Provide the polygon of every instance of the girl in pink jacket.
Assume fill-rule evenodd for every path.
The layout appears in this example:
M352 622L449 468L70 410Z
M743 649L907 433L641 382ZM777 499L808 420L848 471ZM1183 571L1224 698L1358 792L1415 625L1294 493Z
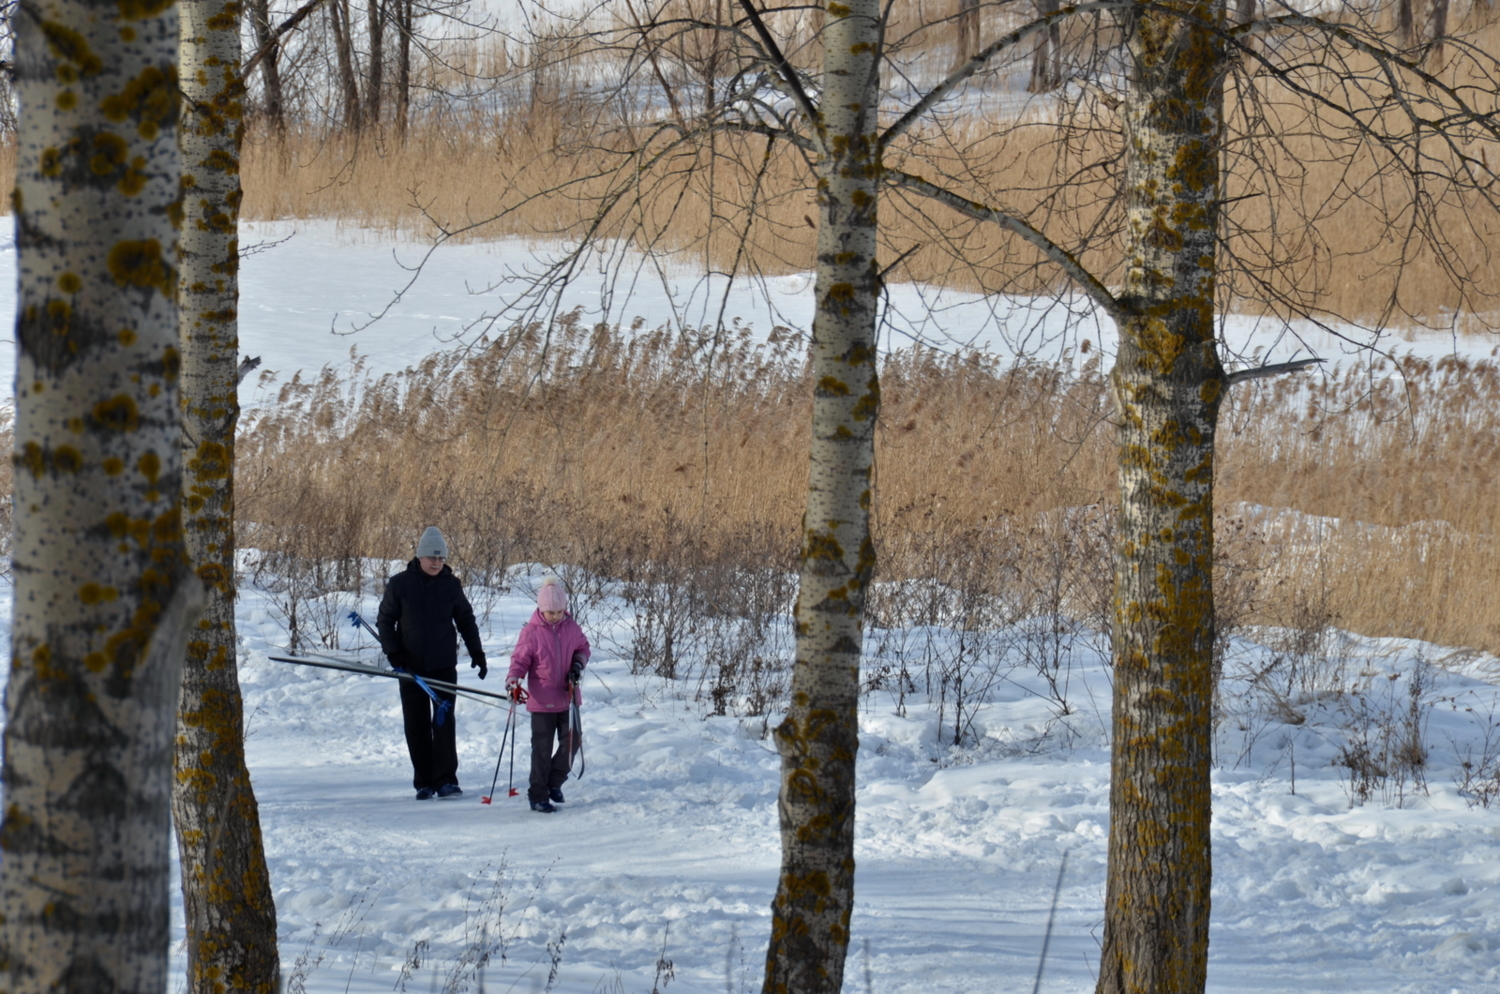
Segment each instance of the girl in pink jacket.
M520 633L507 676L506 688L514 691L526 677L527 707L531 720L532 753L528 797L532 811L551 813L565 800L561 789L581 744L581 729L570 728L569 704L582 702L578 682L590 656L589 642L567 609L567 594L559 580L548 577L537 595L537 609Z

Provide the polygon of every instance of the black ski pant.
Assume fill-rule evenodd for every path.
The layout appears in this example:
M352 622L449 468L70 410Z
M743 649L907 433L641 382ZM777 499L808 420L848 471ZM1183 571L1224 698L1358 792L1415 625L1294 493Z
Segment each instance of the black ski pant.
M442 725L436 723L437 704L416 681L401 680L399 685L406 741L413 770L413 788L419 790L425 787L435 790L447 784L457 784L456 725L452 702L456 699L453 693L434 687L439 700L450 702ZM456 684L457 673L456 668L421 675Z
M530 714L532 751L528 796L530 802L547 801L550 788L560 788L566 780L571 769L572 759L581 747L580 731L576 730L570 735L569 711L556 712L534 712ZM571 741L571 755L568 749Z

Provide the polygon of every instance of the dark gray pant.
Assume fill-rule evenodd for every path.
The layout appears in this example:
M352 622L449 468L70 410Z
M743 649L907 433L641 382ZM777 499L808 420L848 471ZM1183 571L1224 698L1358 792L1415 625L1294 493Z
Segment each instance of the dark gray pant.
M528 796L530 802L547 801L550 788L560 788L566 780L571 768L572 759L581 747L581 733L575 729L570 737L569 711L555 712L534 712L530 714L532 752ZM571 755L568 749L571 738Z
M418 790L425 788L435 790L447 784L457 785L456 718L451 709L454 693L433 688L439 699L450 703L450 710L441 726L435 722L437 705L415 681L403 681L399 683L406 741L413 770L413 787ZM456 668L425 675L451 683L457 680Z

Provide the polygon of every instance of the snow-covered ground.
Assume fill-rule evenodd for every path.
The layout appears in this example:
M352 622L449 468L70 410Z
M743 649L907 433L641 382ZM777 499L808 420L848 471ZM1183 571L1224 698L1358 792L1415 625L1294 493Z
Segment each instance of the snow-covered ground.
M413 799L393 683L267 661L286 637L266 596L249 589L240 609L250 762L261 807L288 967L304 949L324 958L305 980L313 992L392 990L418 943L426 943L408 990L442 989L486 938L505 951L484 973L488 990L544 989L557 950L556 991L651 990L659 957L673 961L673 991L757 989L779 856L775 819L778 762L758 718L706 717L688 688L628 672L628 624L588 632L597 647L584 713L587 770L558 815L542 816L504 795L509 768L502 768L494 805L486 805L506 711L463 702L460 707L462 801L418 803ZM1321 691L1302 695L1300 726L1254 717L1226 720L1215 778L1215 875L1211 991L1340 991L1479 992L1500 984L1500 808L1471 807L1454 785L1455 744L1473 741L1500 703L1493 662L1459 654L1427 676L1424 738L1429 750L1426 791L1408 786L1399 806L1390 786L1354 807L1346 769L1334 765L1348 718ZM1059 866L1067 859L1042 991L1091 991L1096 966L1108 820L1108 673L1086 641L1070 645L1072 715L1062 725L1038 675L1014 668L976 720L977 739L955 749L922 694L908 696L904 718L892 694L877 690L864 700L859 768L858 863L849 988L882 992L1023 990L1033 980ZM1344 662L1342 680L1367 686L1368 708L1400 714L1417 660L1444 661L1434 646L1333 637L1325 653ZM484 622L486 649L499 669L527 617L539 575L520 571ZM1239 644L1231 673L1266 657L1253 643ZM372 615L374 591L352 605ZM594 609L592 617L629 617L625 612Z
M492 805L484 805L504 725L503 709L460 705L461 802L414 802L393 684L266 661L285 636L263 595L248 590L240 615L251 768L261 805L288 962L306 948L325 958L308 976L308 991L390 991L419 943L427 943L407 990L440 990L484 935L505 953L483 976L489 990L542 990L556 953L555 991L651 990L658 957L672 961L672 991L755 990L762 962L778 857L775 811L777 764L759 718L706 717L689 689L627 671L628 628L588 631L598 647L585 706L586 770L555 817L531 813L521 798L505 799L506 767ZM1500 982L1500 808L1472 808L1454 785L1455 745L1473 741L1500 703L1489 662L1455 654L1454 669L1427 673L1427 789L1379 795L1355 808L1346 769L1333 766L1348 718L1321 693L1306 694L1299 727L1267 720L1227 721L1215 783L1215 878L1211 991L1490 991ZM1092 991L1103 896L1107 825L1109 677L1087 642L1071 645L1073 715L1061 723L1038 675L1014 668L977 721L975 741L953 748L921 693L907 697L904 718L890 693L870 693L862 710L856 888L850 991L1015 991L1032 983L1059 868L1068 856L1043 991ZM1418 660L1443 661L1440 649L1407 643L1335 639L1328 648L1375 708L1400 713ZM486 649L499 667L528 613L537 576L520 573L486 620ZM1242 642L1232 672L1266 656ZM374 591L356 605L370 615Z
M778 764L759 718L709 717L688 687L628 672L629 620L588 628L597 650L585 688L586 770L557 815L540 815L506 794L509 767L502 765L493 805L486 805L507 711L465 700L458 705L462 800L414 801L394 682L270 662L287 640L274 597L247 585L240 603L240 669L248 720L248 755L264 828L286 968L309 993L510 990L646 994L658 980L658 960L670 960L673 992L758 990L779 856L775 809ZM1500 808L1473 807L1455 785L1456 749L1476 741L1500 705L1496 661L1411 643L1329 635L1320 654L1327 671L1288 697L1301 725L1243 710L1225 718L1214 779L1214 897L1209 990L1217 992L1482 992L1500 985ZM873 691L862 702L856 894L847 989L885 993L1024 991L1033 983L1058 872L1067 858L1041 991L1092 991L1100 935L1108 812L1108 672L1086 638L1065 645L1072 715L1062 718L1042 679L1019 664L1007 669L964 746L955 747L919 688L900 715L892 691ZM1422 671L1426 789L1389 782L1355 807L1347 770L1332 764L1350 737L1348 703L1401 720L1416 672ZM481 624L494 671L483 685L462 669L462 682L493 691L541 575L519 568ZM1242 640L1229 655L1230 679L1268 661L1268 650ZM374 662L378 654L351 629L342 655ZM374 590L343 603L373 616ZM1366 688L1360 699L1328 691L1337 682ZM493 955L480 981L473 960L487 946ZM586 616L628 619L617 603ZM1 589L0 618L10 618L9 588Z

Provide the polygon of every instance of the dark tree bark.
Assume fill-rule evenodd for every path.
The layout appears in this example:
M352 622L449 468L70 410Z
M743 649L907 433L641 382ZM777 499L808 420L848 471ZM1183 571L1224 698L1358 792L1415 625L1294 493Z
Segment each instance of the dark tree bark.
M344 127L352 132L357 133L363 129L363 108L361 98L355 54L353 48L351 15L348 0L335 0L327 5L334 39L339 89L342 97Z
M956 63L961 64L976 54L979 50L980 10L979 0L959 0L956 24Z
M1449 0L1430 0L1427 15L1424 43L1430 45L1425 57L1430 69L1440 69L1444 61L1444 43L1447 35L1450 6Z
M250 0L249 12L256 40L257 49L267 49L259 64L265 104L264 111L271 131L279 137L285 134L285 110L279 59L280 49L279 42L273 41L273 28L270 17L269 0Z
M1038 93L1049 92L1060 86L1062 81L1061 64L1061 25L1053 22L1038 38L1033 56L1028 88L1029 92ZM1061 0L1036 0L1038 15L1045 16L1053 14L1060 10Z
M398 38L397 82L396 91L396 123L398 135L404 142L409 124L411 81L411 49L414 24L414 0L395 0L397 12Z
M387 13L387 4L382 0L367 0L367 28L369 45L368 68L366 83L366 104L365 119L371 127L378 127L381 121L384 83L384 42Z

